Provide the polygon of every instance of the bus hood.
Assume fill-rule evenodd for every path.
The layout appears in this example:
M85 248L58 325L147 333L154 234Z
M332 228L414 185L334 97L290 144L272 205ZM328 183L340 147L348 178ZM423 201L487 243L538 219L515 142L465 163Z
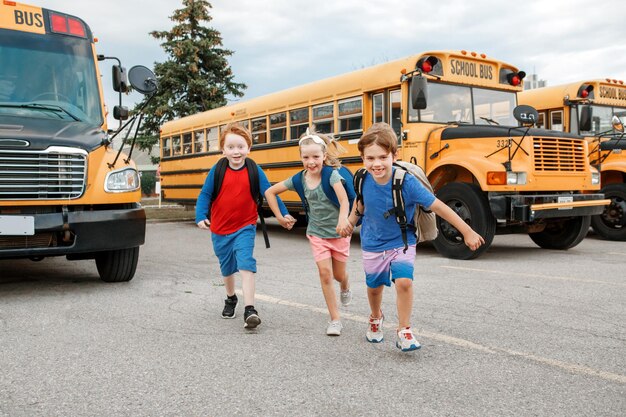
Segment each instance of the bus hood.
M523 136L526 132L526 136L551 137L577 139L584 139L580 136L564 132L533 128L529 129L527 134L527 128L523 127L494 126L484 125L453 125L455 126L446 127L441 134L441 139L479 138L496 137L518 137Z
M98 126L82 122L62 120L55 120L15 116L0 116L0 149L18 149L43 150L51 146L63 146L79 148L89 152L101 145L107 134Z

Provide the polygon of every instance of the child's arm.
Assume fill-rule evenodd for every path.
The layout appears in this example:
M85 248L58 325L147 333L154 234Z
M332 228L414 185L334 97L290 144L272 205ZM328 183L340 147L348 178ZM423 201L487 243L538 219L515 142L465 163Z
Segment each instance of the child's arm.
M214 170L212 167L199 194L196 204L196 216L195 221L199 228L207 230L210 228L210 222L208 219L211 206L211 201L214 185Z
M337 181L333 186L333 190L334 190L338 199L340 205L339 212L338 222L336 228L336 232L341 235L341 231L345 229L350 226L348 221L349 211L349 200L342 181Z
M280 210L277 195L288 190L283 181L281 181L268 188L265 192L265 197L267 201L270 208L281 226L289 230L294 226L295 220L292 216L288 214L284 217Z
M359 211L359 213L363 213L363 205L358 203L355 199L352 210L348 217L348 223L347 227L337 232L343 237L350 236L353 232L353 230L358 221L359 216L357 214L357 208Z
M463 235L465 244L473 251L479 248L484 242L484 238L477 233L466 223L448 206L438 199L435 199L434 203L430 206L429 210L433 211L437 215L447 221L459 231Z

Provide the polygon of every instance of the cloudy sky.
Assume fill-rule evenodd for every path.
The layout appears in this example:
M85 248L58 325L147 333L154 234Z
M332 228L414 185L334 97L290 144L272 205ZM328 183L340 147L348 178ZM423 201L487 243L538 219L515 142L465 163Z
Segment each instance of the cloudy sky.
M208 25L222 33L224 47L235 52L230 61L236 81L248 84L245 98L250 98L379 63L430 50L464 50L480 52L508 62L529 73L536 73L550 85L590 78L612 78L626 80L626 4L621 0L531 0L516 2L496 0L441 0L435 1L397 0L213 0L211 12L213 19ZM173 25L169 18L174 10L182 7L182 0L74 0L22 0L29 3L79 16L87 21L98 40L98 52L119 57L127 68L140 64L150 67L167 59L158 42L148 35L151 30L168 30ZM109 105L116 103L110 87L110 66L102 66ZM128 105L138 97L131 96L126 99Z

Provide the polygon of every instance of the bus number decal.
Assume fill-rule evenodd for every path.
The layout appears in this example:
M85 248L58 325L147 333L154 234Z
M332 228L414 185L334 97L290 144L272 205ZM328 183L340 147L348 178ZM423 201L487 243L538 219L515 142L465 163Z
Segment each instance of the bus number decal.
M19 10L14 10L15 24L18 25L22 25L33 26L39 28L43 27L43 17L41 13L26 12Z
M508 139L498 139L497 142L497 147L499 148L503 148L510 147L511 145L510 140Z
M477 78L488 80L493 80L493 69L491 65L483 64L479 64L472 62L463 61L456 59L450 59L451 73L455 75Z

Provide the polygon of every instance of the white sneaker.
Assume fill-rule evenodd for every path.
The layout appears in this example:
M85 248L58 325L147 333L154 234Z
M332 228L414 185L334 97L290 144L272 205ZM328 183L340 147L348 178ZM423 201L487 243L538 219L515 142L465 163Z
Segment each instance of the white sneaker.
M348 290L340 292L340 298L342 306L346 307L347 306L351 304L352 298L352 293L350 289L348 289Z
M343 326L341 322L342 321L336 320L329 322L329 323L326 330L326 334L330 336L340 336Z
M383 326L384 316L381 311L381 318L373 318L371 315L369 318L368 330L366 334L366 338L369 342L374 343L379 343L383 341Z
M398 331L397 336L396 347L405 352L416 350L421 348L420 343L416 340L414 335L410 327L401 329L402 330Z

